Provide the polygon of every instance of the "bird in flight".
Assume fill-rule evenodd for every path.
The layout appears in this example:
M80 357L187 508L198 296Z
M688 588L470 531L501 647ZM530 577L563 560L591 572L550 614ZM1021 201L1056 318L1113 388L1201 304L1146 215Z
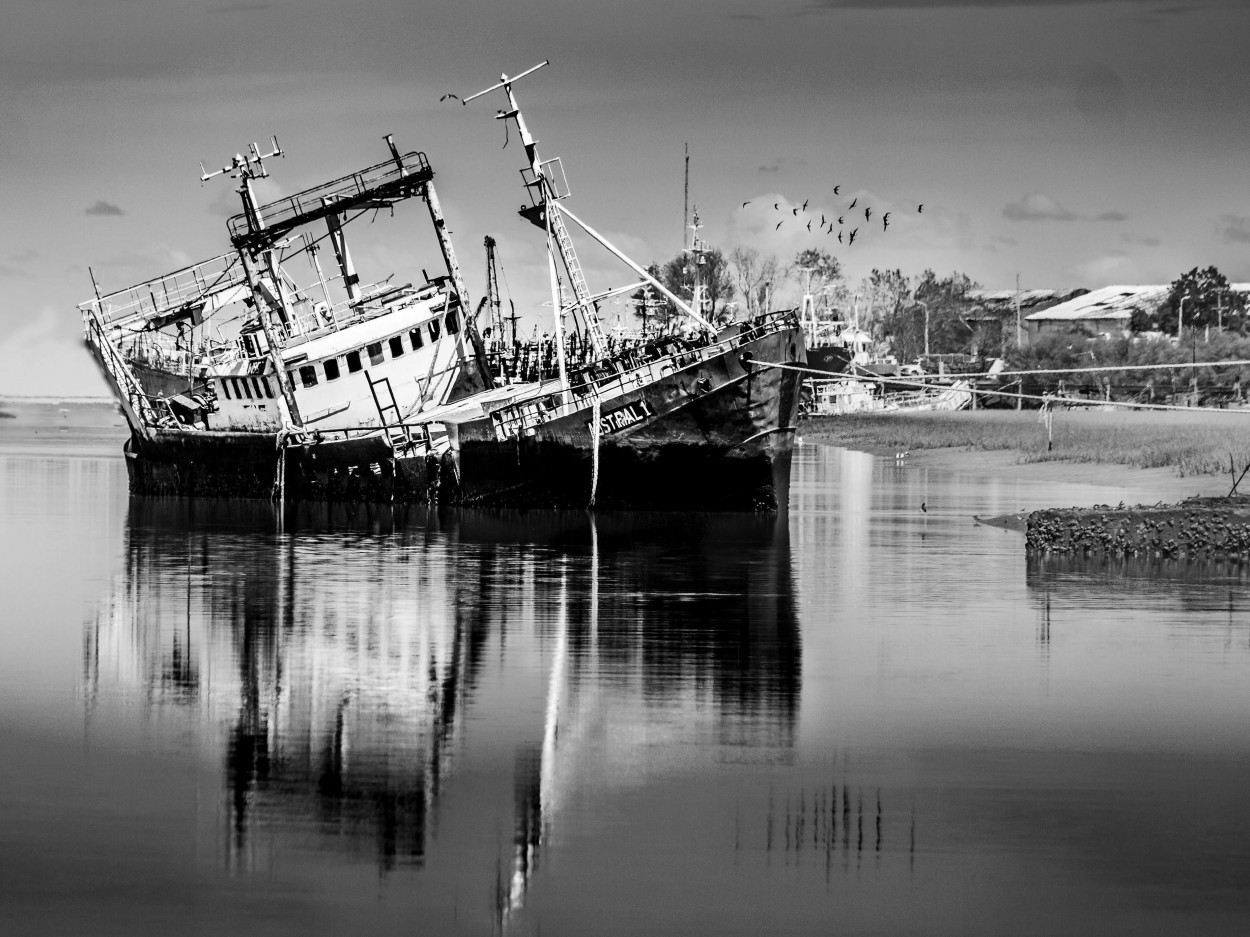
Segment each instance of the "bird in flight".
M886 212L883 216L883 231L888 229L890 213Z
M803 211L806 211L807 206L809 200L805 200L801 207Z
M839 216L837 222L841 226L844 222L844 216Z
M774 203L774 208L775 210L779 210L779 203Z
M858 228L851 230L848 243L853 244L856 235L858 230Z
M838 239L839 243L843 243L843 232L840 230L838 233Z
M917 208L918 213L922 213L923 211L924 204L922 203L918 205L918 210Z
M826 219L822 212L821 217L821 221L820 223L822 227L826 224Z
M866 221L870 220L871 214L871 207L867 206L865 209L865 217Z
M796 217L799 211L799 209L798 208L794 208L793 210L792 208L792 214Z
M779 229L782 224L784 223L784 218L783 220L778 222L774 230L775 230Z
M839 194L840 186L840 184L834 186L833 191L834 194L837 195Z
M811 230L812 223L813 222L809 221L806 226L806 227L809 233Z
M751 203L748 199L748 201L744 201L742 204L742 208L744 208Z
M439 98L440 102L445 101L449 99L461 100L456 94L452 93L446 93Z
M856 205L858 200L857 196L852 202L850 205L848 210L851 209L855 208Z

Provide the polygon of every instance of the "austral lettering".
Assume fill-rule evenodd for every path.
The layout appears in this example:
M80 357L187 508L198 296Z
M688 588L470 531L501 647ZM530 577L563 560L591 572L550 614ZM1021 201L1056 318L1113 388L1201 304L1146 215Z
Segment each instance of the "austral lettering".
M654 411L645 400L640 399L624 406L602 414L599 421L599 429L601 434L606 435L615 433L637 424L654 415ZM592 424L587 423L589 429Z

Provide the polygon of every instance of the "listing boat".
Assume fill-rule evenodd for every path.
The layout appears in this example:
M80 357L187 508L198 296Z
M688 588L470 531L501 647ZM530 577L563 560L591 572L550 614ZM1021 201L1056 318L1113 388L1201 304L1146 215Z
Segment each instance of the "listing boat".
M498 343L487 355L423 152L401 153L388 134L389 160L269 204L257 204L253 182L268 175L264 161L284 155L276 141L265 155L255 146L216 173L238 179L243 211L227 222L233 252L80 305L88 345L117 396L132 431L126 451L132 493L302 500L403 501L509 507L582 507L709 510L785 509L801 375L805 343L795 312L776 313L717 330L708 320L704 287L697 283L689 302L675 294L566 208L568 189L560 160L542 160L514 97L512 85L547 62L464 99L464 103L501 89L509 105L496 116L514 124L526 151L523 179L530 200L520 214L545 232L555 334L537 354L523 350L530 365L501 360ZM363 285L353 263L344 230L351 221L415 197L425 202L447 273L395 286L394 275ZM598 313L602 301L650 285L685 316L685 326L662 339L622 343L606 340ZM626 287L590 293L566 219L633 270L641 280ZM309 261L308 284L298 283L291 264L299 257ZM707 248L696 236L689 248L697 269ZM327 273L318 254L327 240L335 266Z

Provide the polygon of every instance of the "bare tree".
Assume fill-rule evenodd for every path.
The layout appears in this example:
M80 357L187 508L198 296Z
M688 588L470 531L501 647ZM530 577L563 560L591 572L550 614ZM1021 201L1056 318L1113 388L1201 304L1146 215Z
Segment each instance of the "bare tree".
M730 261L734 269L738 291L744 299L748 316L755 316L767 311L766 306L770 285L775 286L779 279L778 261L775 255L762 256L754 248L739 246L733 248L730 253Z
M884 324L895 317L903 306L910 301L911 286L909 279L898 270L882 270L874 268L869 276L862 280L857 292L858 315L859 327L870 334L878 341L891 338Z

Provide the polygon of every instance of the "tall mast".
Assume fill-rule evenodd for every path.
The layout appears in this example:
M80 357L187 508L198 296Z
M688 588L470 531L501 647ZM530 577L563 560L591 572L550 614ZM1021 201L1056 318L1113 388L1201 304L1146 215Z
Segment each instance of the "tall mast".
M556 173L564 175L558 158L542 161L537 148L537 141L529 131L512 90L512 83L549 63L544 62L512 78L503 73L498 84L464 99L464 104L497 88L503 88L508 100L508 110L497 112L496 119L515 121L528 161L526 185L534 194L538 203L532 208L523 210L523 215L546 230L549 250L560 255L574 293L574 305L581 307L589 339L598 357L606 356L607 348L595 306L570 237L564 225L556 203L568 195L567 188L562 192L556 187ZM554 310L558 318L561 309Z
M690 231L690 247L686 249L694 264L691 306L702 315L705 305L706 285L703 280L702 268L705 264L705 256L707 249L706 243L697 235L701 227L696 205L693 214L693 222L688 226Z
M496 119L514 121L526 152L528 165L522 173L524 183L531 194L532 205L521 209L522 216L546 231L549 251L561 257L575 294L573 306L582 308L590 342L597 356L605 356L607 347L595 306L563 219L567 218L671 300L681 311L695 319L702 328L714 332L715 328L684 300L676 296L655 278L561 204L568 194L566 185L562 192L557 186L557 172L562 183L563 173L559 158L544 161L539 156L535 140L530 133L511 89L515 82L550 63L545 61L513 77L502 74L499 83L463 99L464 105L496 89L503 89L508 99L508 109L497 111Z
M294 393L281 357L281 348L278 332L273 326L267 310L272 309L277 312L284 324L289 321L276 259L271 248L262 251L270 275L275 283L273 289L268 289L249 261L249 249L242 245L237 245L239 256L253 300L257 319L266 338L267 355L275 371L275 377L287 406L289 421L296 426L303 425ZM218 175L228 174L241 181L237 190L241 198L249 230L256 232L265 229L265 222L256 203L252 180L256 178L267 178L269 174L264 165L264 159L286 156L274 135L272 139L273 149L269 154L261 154L256 143L251 143L249 155L236 154L228 165L214 172L206 172L201 162L201 184Z

